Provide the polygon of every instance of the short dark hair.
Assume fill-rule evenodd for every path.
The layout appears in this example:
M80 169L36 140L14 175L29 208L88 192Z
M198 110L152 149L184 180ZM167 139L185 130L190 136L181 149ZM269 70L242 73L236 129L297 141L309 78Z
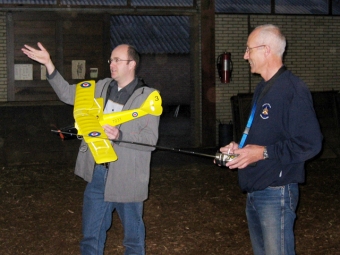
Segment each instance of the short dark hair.
M136 62L136 66L135 69L137 70L139 66L140 62L140 55L136 49L136 48L130 45L128 45L128 58L131 59Z

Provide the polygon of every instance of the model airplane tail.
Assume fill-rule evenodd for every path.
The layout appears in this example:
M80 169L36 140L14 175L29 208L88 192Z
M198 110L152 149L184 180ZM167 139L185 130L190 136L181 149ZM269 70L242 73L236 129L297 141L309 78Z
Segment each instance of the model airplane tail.
M149 114L157 116L162 115L162 100L158 91L153 91L138 109L128 110L107 114L103 114L103 98L94 99L95 85L95 81L84 81L77 84L74 106L74 110L75 126L78 131L78 135L83 135L85 141L88 145L93 156L97 164L109 162L117 160L117 156L110 141L106 135L102 126L106 124L114 126L124 123Z
M115 126L135 119L146 115L149 114L153 115L158 116L162 114L162 105L161 107L162 102L161 98L158 92L157 91L153 91L148 97L143 104L139 109L128 110L124 110L124 111L107 114L103 114L102 110L99 115L99 122L103 127L103 125L107 124Z

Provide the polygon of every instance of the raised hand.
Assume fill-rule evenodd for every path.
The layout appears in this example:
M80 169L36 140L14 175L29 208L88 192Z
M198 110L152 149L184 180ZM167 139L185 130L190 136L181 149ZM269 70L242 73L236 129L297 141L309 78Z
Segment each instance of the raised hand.
M29 57L31 59L40 63L41 64L45 65L49 74L51 74L54 70L55 68L50 56L49 52L46 50L40 42L38 42L37 45L39 49L36 49L30 46L25 44L23 48L21 49L23 53Z

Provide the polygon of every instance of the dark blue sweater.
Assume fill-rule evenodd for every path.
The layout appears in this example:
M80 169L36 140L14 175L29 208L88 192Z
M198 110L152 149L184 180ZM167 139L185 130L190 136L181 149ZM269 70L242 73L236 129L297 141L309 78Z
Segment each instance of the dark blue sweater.
M305 179L305 174L304 165L305 161L315 156L321 150L323 137L321 133L319 125L313 106L311 94L305 83L296 76L287 70L277 78L268 92L257 103L254 119L247 139L244 145L251 144L266 146L268 151L269 159L257 161L256 166L249 166L244 169L238 170L240 188L244 191L251 192L264 189L269 186L276 186L285 185L291 183L302 183ZM260 94L266 82L262 81L257 86L254 93L254 99Z

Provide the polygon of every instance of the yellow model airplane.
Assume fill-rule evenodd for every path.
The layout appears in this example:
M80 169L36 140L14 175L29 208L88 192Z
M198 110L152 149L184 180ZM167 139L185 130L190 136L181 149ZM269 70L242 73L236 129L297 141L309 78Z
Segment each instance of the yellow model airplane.
M108 114L103 114L103 98L94 98L95 88L95 81L91 80L81 82L76 85L76 93L74 105L74 110L73 114L75 119L75 126L78 131L78 135L82 135L85 141L88 145L93 156L97 164L109 162L117 160L117 156L110 141L106 135L102 126L106 124L114 126L124 123L149 114L157 116L162 115L162 100L160 95L157 91L153 91L139 109L125 110L120 112L116 112Z

